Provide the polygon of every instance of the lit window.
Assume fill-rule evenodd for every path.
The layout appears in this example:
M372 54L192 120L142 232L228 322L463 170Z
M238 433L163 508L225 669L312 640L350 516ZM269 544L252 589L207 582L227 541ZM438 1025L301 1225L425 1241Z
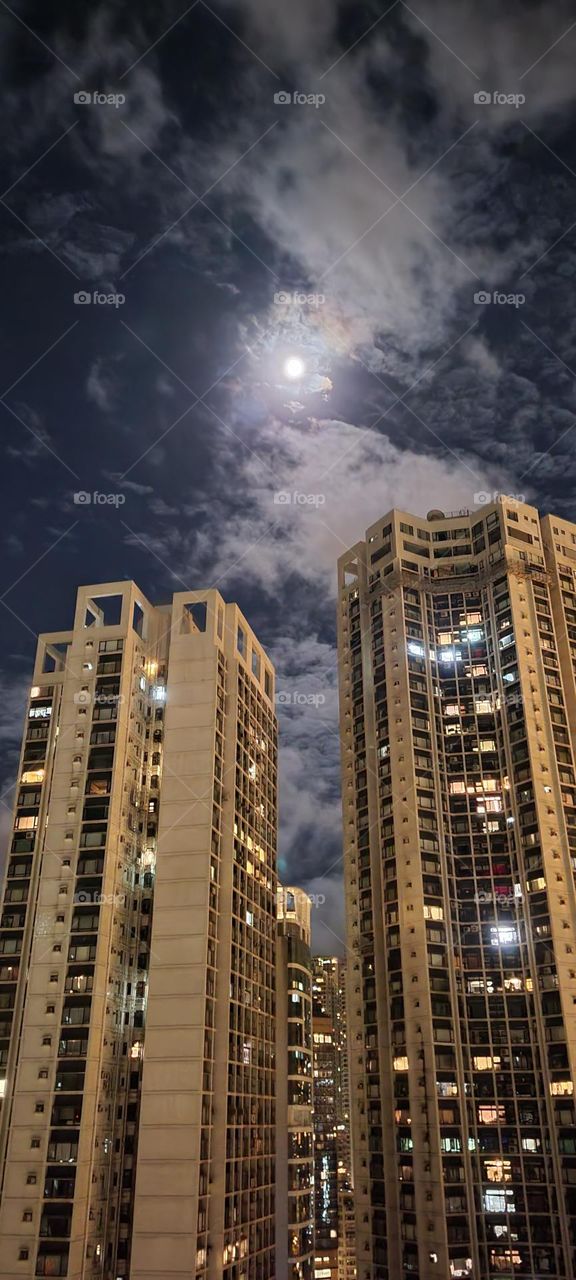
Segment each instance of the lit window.
M515 1213L515 1205L513 1200L514 1192L510 1190L500 1190L498 1191L485 1191L483 1198L485 1211L491 1213Z
M449 648L439 649L438 656L439 661L447 663L453 663L461 660L461 655L458 649L451 647Z
M478 803L477 809L478 813L499 813L503 811L503 806L501 798L497 797L495 798L490 798Z
M497 946L516 945L518 941L517 929L512 926L493 926L490 931L491 935L491 946Z
M409 1065L407 1056L401 1056L393 1058L393 1069L396 1071L407 1071Z
M44 768L38 769L28 770L23 773L21 780L22 784L38 783L42 783L44 779Z
M441 1150L445 1152L458 1152L462 1150L461 1139L455 1135L454 1137L441 1137L440 1144Z
M522 1266L522 1258L518 1250L514 1249L506 1250L502 1253L494 1249L490 1249L490 1270L506 1271L509 1274L512 1267Z
M504 1183L512 1180L511 1163L509 1160L496 1158L485 1161L485 1169L487 1181L498 1183Z
M574 1090L573 1081L569 1079L558 1081L554 1081L550 1083L550 1091L553 1096L573 1096Z
M495 1124L499 1121L505 1121L505 1108L501 1105L480 1105L478 1108L478 1117L479 1123L488 1124Z
M423 646L413 641L409 641L407 648L409 653L415 656L421 657L425 657L425 651Z
M443 908L426 904L424 906L424 918L432 920L444 920Z

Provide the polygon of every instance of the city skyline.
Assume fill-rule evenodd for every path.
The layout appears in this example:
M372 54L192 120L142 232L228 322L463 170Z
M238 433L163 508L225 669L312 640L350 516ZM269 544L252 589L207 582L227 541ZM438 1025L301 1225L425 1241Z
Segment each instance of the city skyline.
M0 427L3 438L0 613L0 871L4 888L0 942L0 1280L56 1274L82 1280L566 1280L576 1269L575 964L576 630L576 324L574 320L576 136L576 24L571 0L296 0L290 5L262 0L0 0L0 257Z
M387 512L339 560L340 703L347 957L312 955L309 935L315 897L277 881L277 700L274 668L242 612L214 590L176 593L170 605L151 605L134 582L80 587L71 628L38 636L0 924L2 1028L0 1272L11 1280L32 1264L36 1275L164 1277L241 1280L411 1280L488 1280L493 1274L563 1277L572 1260L576 1148L574 1144L576 859L576 525L508 496L470 511Z
M302 2L272 23L261 0L142 0L136 11L105 0L84 6L40 0L0 5L5 133L0 213L3 265L0 413L5 441L2 615L5 639L0 674L5 713L0 748L0 794L12 784L29 670L37 632L60 626L80 582L135 580L154 601L208 583L239 603L282 674L281 874L327 901L312 912L315 947L329 955L343 936L335 626L335 561L383 509L473 508L476 495L521 494L540 507L573 517L573 369L571 313L572 195L575 32L569 3L484 4L481 21L472 0L385 5Z

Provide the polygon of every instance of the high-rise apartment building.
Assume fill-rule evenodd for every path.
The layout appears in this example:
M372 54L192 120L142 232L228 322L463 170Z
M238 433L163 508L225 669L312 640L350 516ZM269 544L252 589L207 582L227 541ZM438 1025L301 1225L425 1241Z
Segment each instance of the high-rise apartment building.
M271 1280L274 1275L276 871L276 733L273 668L236 605L226 605L217 592L177 593L169 606L152 607L132 583L118 582L79 590L72 631L40 636L23 746L0 929L0 1066L5 1097L1 1121L0 1277L67 1276L71 1280L177 1280Z
M338 1227L338 1280L356 1280L357 1272L356 1251L354 1191L342 1183L339 1188Z
M351 1189L349 1111L346 1030L345 962L336 956L314 956L313 961L314 1110L315 1156L315 1280L338 1280L342 1259L343 1235L340 1213L345 1208L340 1194Z
M280 886L278 892L277 1038L276 1086L277 1142L276 1213L277 1231L275 1280L314 1280L314 1219L313 1196L314 1169L312 1093L312 988L310 938L310 899L301 889Z
M343 769L352 1105L358 1280L488 1280L493 1277L571 1277L576 1271L576 1137L574 1105L576 1062L576 775L576 525L505 498L471 513L414 515L393 510L339 561L339 627Z

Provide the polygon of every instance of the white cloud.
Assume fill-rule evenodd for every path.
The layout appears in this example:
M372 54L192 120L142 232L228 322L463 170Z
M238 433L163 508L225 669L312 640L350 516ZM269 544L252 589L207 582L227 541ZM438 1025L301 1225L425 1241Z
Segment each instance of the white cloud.
M495 130L520 115L533 120L562 107L575 98L574 58L576 30L571 30L574 20L573 7L565 0L557 0L553 6L547 3L531 4L529 10L518 0L510 0L504 8L498 0L486 0L482 6L450 0L428 0L427 5L412 4L404 10L406 21L427 46L428 70L442 101L461 108L467 105L470 111L478 110L473 101L474 92L479 89L507 94L522 93L526 100L519 106L482 106L481 111L484 125ZM418 19L418 13L428 27L428 31Z
M394 506L423 515L433 506L451 510L472 506L474 493L488 487L506 489L504 472L480 467L475 459L428 456L397 447L388 437L347 423L328 420L316 423L312 431L272 420L260 428L256 441L251 442L252 453L235 462L235 489L244 499L237 511L229 511L227 493L216 490L207 507L208 522L194 547L195 563L199 553L212 578L228 584L241 575L279 599L284 599L292 575L313 586L328 599L335 591L337 558L364 535L366 528ZM222 477L229 473L230 460L224 445L218 456ZM278 503L273 500L277 493L288 495L291 501ZM437 436L430 435L430 447L442 446Z
M97 405L104 412L110 411L114 402L114 385L109 370L102 359L97 359L91 367L89 373L86 385L87 398Z

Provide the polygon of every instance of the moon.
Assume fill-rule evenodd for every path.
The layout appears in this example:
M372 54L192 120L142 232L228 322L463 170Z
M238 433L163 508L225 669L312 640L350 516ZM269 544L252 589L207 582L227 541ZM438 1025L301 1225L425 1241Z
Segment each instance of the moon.
M285 376L291 380L298 380L302 378L306 370L306 366L304 360L296 354L286 359L283 366Z

